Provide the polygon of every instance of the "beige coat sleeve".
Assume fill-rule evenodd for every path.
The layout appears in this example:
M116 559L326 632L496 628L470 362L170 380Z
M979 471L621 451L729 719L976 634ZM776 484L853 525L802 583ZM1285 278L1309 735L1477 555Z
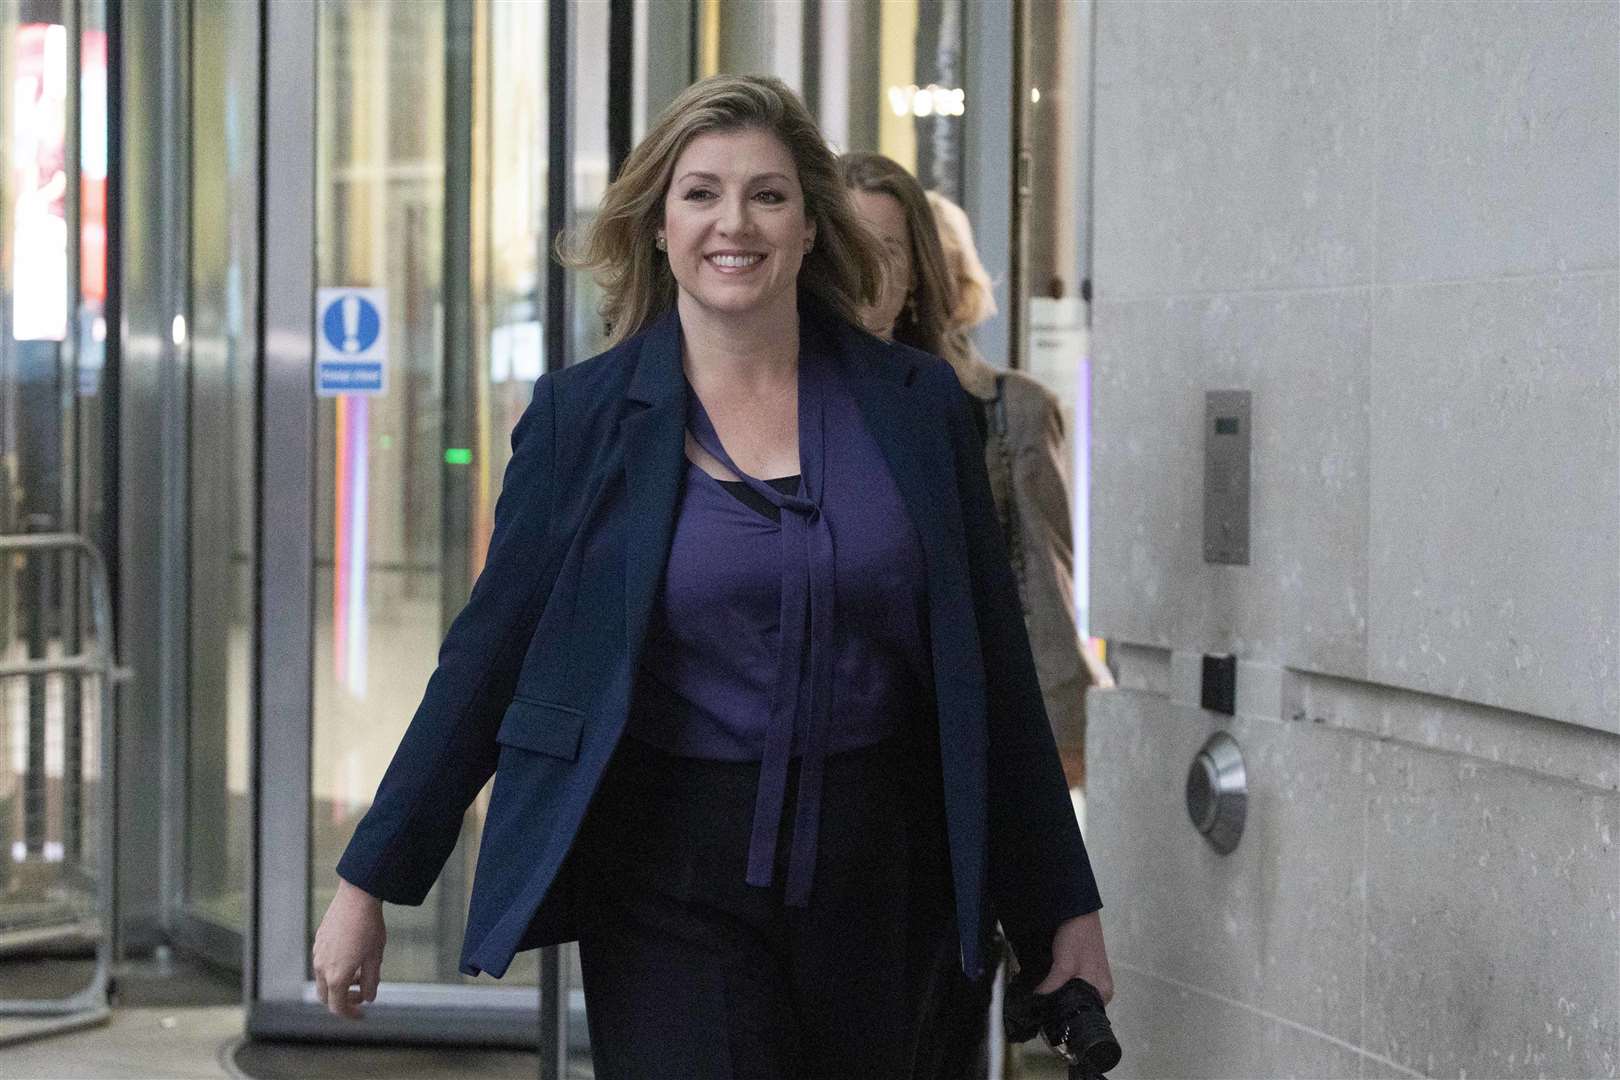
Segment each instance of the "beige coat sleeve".
M1062 417L1056 398L1033 379L1015 372L1007 374L1003 390L1011 468L1013 512L1018 516L1016 533L1022 552L1024 613L1048 715L1059 750L1081 748L1085 732L1084 695L1092 680L1089 667L1084 661L1073 617L1073 542L1068 486L1068 451Z

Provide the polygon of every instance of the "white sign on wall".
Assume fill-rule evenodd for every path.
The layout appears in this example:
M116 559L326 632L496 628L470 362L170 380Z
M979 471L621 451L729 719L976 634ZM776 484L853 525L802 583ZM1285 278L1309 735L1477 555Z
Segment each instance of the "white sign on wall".
M1088 339L1084 302L1076 296L1057 300L1041 297L1031 297L1028 310L1029 328L1026 370L1055 394L1066 407L1073 405L1081 360L1088 355Z
M316 393L320 396L335 396L347 394L382 395L386 389L387 333L387 290L380 288L324 287L317 290L316 315Z

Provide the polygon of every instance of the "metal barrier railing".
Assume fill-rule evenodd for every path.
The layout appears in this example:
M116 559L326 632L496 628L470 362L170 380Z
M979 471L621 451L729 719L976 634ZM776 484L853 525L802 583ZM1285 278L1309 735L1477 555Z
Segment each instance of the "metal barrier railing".
M99 737L95 755L98 786L93 917L68 928L70 933L93 927L95 960L93 975L83 989L67 997L0 1000L0 1017L59 1018L60 1023L47 1025L49 1029L71 1030L106 1018L112 961L115 809L114 684L130 676L128 671L117 666L111 601L105 561L95 546L81 536L63 533L0 536L0 557L21 551L41 556L60 552L78 557L87 574L91 631L81 652L57 658L35 658L0 664L0 683L16 678L56 675L69 679L99 678ZM70 619L76 626L78 598L70 588L66 602L75 606ZM35 1029L27 1035L34 1038L45 1032ZM0 852L0 858L11 858L11 852Z

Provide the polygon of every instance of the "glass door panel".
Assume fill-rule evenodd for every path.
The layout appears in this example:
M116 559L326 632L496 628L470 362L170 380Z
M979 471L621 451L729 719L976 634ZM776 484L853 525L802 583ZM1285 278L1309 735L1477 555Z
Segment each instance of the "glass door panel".
M609 103L608 60L611 6L604 0L565 0L573 5L575 79L572 86L571 188L573 204L569 217L569 228L579 235L592 221L609 180L609 154L607 116ZM570 272L570 362L580 362L600 352L605 343L604 325L599 311L603 295L587 271Z
M477 68L482 141L475 144L474 236L483 267L481 287L473 292L480 334L476 472L472 575L479 571L493 525L494 507L510 452L510 433L532 397L534 384L546 367L543 353L546 276L542 256L546 243L547 126L546 89L547 12L544 4L495 3L480 6L481 55L488 61Z
M194 4L193 41L207 44L191 50L191 213L189 523L190 596L189 723L186 751L187 801L183 832L186 858L183 912L238 935L244 930L249 839L249 725L253 691L257 369L256 326L257 125L256 88L257 9L249 5Z
M477 3L453 12L444 0L329 0L321 5L317 123L317 283L386 289L389 349L384 393L322 399L316 415L317 544L315 569L311 927L336 888L335 866L419 701L444 631L465 598L484 556L513 428L543 367L546 152L546 7L542 4ZM461 983L457 962L488 789L470 809L461 840L423 906L389 908L388 981L409 983ZM446 163L446 123L450 102L466 106L473 161ZM451 313L471 328L472 343L446 355L446 307L460 295L472 311ZM449 46L471 48L472 86L449 88L445 57ZM471 245L448 261L467 268L471 288L445 288L446 240ZM501 986L534 985L539 974L535 955L516 960ZM446 42L446 26L470 27L471 41ZM469 208L471 221L446 221L446 205ZM471 180L471 195L446 189Z
M336 887L335 864L372 794L432 672L441 631L442 473L444 461L442 241L444 230L444 0L353 0L321 4L319 27L316 278L319 285L386 289L388 350L383 394L322 398L317 407L313 734L311 921L319 919ZM459 981L455 965L462 897L453 895L463 876L459 851L424 906L390 909L389 979L407 982Z
M8 80L0 120L0 533L78 532L100 524L86 519L87 494L100 479L99 461L85 461L81 433L95 413L84 404L95 391L79 378L97 357L86 355L73 315L103 297L105 261L87 233L102 222L95 199L105 182L105 7L89 0L5 0L0 3L0 63ZM92 675L49 673L0 679L0 999L61 1001L92 989L102 931L97 915L98 892L105 886L102 810L111 796L100 770L101 682ZM0 663L55 661L101 646L88 622L88 575L77 557L13 551L0 558Z
M488 788L470 806L459 843L423 906L388 906L389 945L382 988L364 1026L334 1021L314 1000L307 959L310 936L337 886L335 867L419 702L445 632L482 565L514 427L547 367L547 330L558 352L594 352L600 333L589 294L570 304L556 325L547 324L548 300L577 283L550 261L552 184L568 169L571 210L593 210L606 180L606 5L592 0L324 0L266 8L264 191L270 214L264 246L264 502L269 520L259 540L265 574L258 628L264 651L260 700L259 862L250 1030L268 1036L534 1045L541 1005L558 1003L534 953L520 954L498 986L485 976L469 986L457 967ZM385 376L379 393L314 394L312 291L330 285L384 290ZM591 97L571 81L567 115L581 150L570 158L548 126L551 87L566 52L602 87ZM583 1050L583 1024L569 1042ZM558 41L560 7L569 33Z
M480 572L493 526L494 509L510 454L510 433L532 397L534 384L545 368L543 355L546 276L542 255L546 245L547 141L547 5L485 2L475 6L472 110L475 116L472 169L471 224L472 303L475 346L469 377L472 388L474 450L471 467L467 584ZM538 953L519 954L502 980L503 985L533 986L539 979ZM488 786L475 802L467 832L467 890L488 798Z
M1018 153L1027 166L1018 196L1021 210L1021 271L1015 274L1019 365L1055 394L1061 406L1071 454L1076 616L1083 637L1087 629L1089 500L1090 379L1088 294L1086 280L1089 270L1089 133L1091 0L1020 0L1021 16L1022 84L1016 87L1016 115L1021 116Z

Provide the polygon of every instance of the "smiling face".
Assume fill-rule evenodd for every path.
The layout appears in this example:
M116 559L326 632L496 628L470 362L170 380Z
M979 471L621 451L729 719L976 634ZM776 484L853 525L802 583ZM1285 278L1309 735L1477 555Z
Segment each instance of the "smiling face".
M876 304L862 309L862 321L869 332L885 339L892 338L895 324L904 307L913 285L911 241L904 208L898 199L884 192L871 192L855 188L850 194L858 215L882 241L885 261L882 292Z
M664 203L663 239L683 310L694 304L713 314L731 317L778 313L787 318L795 309L797 276L808 246L814 242L815 226L808 216L795 162L787 147L771 133L757 129L706 133L693 138L678 157Z

